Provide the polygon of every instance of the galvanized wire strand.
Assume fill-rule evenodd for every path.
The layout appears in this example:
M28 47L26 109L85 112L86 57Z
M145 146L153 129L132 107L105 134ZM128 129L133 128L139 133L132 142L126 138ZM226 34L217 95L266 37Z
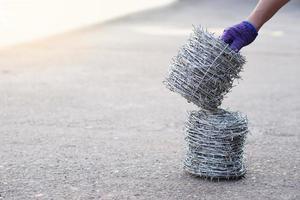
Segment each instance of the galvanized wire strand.
M205 109L212 110L216 109L220 104L225 94L232 88L233 80L239 78L240 78L239 73L242 69L242 67L245 62L245 58L241 55L231 50L230 47L221 40L199 26L194 26L193 32L190 36L187 42L179 51L176 57L172 61L168 75L164 82L167 87L172 91L174 91L182 95L188 102L192 102L198 106Z

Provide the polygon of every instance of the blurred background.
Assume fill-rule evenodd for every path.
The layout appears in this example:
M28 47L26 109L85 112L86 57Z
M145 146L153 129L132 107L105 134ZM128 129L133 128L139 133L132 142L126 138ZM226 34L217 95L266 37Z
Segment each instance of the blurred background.
M0 47L26 42L36 39L43 38L47 36L82 27L120 17L130 13L156 7L168 4L175 0L127 0L125 1L115 0L48 0L0 0Z
M182 171L182 161L185 153L184 126L187 116L186 111L198 109L178 95L167 90L162 83L167 73L171 59L185 42L194 25L201 25L218 36L224 28L245 20L258 1L247 0L80 0L0 0L0 200L49 199L179 199L221 199L239 200L247 199L300 200L300 140L300 69L299 65L300 53L300 1L292 0L284 7L261 29L255 42L241 50L247 61L241 74L242 78L225 98L222 107L248 115L250 132L246 141L247 176L239 181L228 181L213 182L189 176Z

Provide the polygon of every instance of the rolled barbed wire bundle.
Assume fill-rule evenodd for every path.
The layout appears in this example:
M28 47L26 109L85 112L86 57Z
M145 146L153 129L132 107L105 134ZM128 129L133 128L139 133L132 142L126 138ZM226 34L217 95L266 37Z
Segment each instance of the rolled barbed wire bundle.
M184 163L184 169L192 174L213 179L222 179L226 178L229 179L242 177L245 173L243 150L245 138L248 132L248 125L247 118L238 112L230 112L222 109L218 109L213 112L205 110L194 111L190 112L186 126L186 134L185 139L187 142L187 151Z
M240 78L239 73L242 69L242 67L245 62L245 58L240 54L235 52L226 44L220 39L215 36L214 34L210 33L199 26L195 26L194 29L187 42L179 51L176 57L172 61L167 78L165 79L164 84L172 91L174 91L182 95L188 102L192 102L198 106L205 109L212 110L216 109L221 103L224 96L232 87L234 78Z

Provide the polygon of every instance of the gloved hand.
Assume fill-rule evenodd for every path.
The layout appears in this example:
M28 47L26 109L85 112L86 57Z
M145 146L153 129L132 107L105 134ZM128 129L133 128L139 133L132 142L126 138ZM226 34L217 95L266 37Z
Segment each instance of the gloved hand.
M222 34L221 38L225 43L229 44L232 49L237 52L243 47L247 45L248 45L254 41L258 34L257 30L256 29L251 23L247 21L243 21L243 22L228 28L224 30L223 34Z

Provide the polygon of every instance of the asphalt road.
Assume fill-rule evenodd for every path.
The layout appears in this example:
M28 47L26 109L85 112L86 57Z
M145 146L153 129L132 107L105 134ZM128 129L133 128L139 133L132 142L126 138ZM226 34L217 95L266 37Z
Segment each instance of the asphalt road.
M187 116L185 111L197 108L178 95L168 91L161 83L167 71L170 60L176 53L179 46L184 43L192 24L200 24L218 32L228 26L243 20L253 7L255 2L249 1L182 1L167 7L136 14L107 23L64 34L44 40L0 51L0 199L182 199L296 199L300 199L300 152L299 148L300 122L300 69L299 65L300 51L300 3L294 0L277 15L262 29L256 42L242 51L248 61L242 74L243 78L227 97L223 107L244 112L249 116L251 134L248 136L246 148L248 174L244 179L237 181L212 182L191 176L182 171L182 161L184 154L183 126Z

